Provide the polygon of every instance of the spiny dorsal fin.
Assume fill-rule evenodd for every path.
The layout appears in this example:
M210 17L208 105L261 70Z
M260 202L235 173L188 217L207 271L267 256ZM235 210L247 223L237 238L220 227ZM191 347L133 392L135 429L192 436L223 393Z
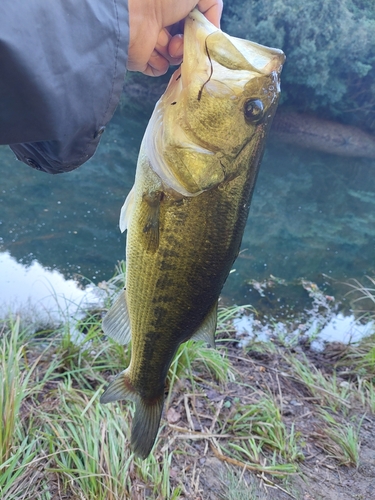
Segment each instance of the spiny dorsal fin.
M191 338L194 340L202 340L206 342L209 346L215 348L215 334L217 323L217 311L218 305L217 302L208 314L200 326L196 331Z
M160 204L163 193L159 191L143 194L141 217L140 218L140 223L143 228L143 232L145 236L145 246L147 251L155 252L159 245L159 226Z
M105 334L120 344L124 345L130 342L131 338L131 327L126 298L126 292L124 289L118 296L109 311L104 318L102 323L102 327Z
M122 233L127 229L128 225L131 215L134 204L134 187L133 187L128 194L120 212L119 226Z

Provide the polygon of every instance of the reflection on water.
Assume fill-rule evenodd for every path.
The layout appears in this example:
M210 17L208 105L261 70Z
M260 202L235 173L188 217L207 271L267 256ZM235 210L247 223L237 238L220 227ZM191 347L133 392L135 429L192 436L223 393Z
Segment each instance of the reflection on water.
M75 281L67 279L58 271L50 271L44 268L37 261L33 261L28 267L19 263L6 252L0 254L0 264L1 286L2 295L0 305L0 319L10 313L14 314L21 313L24 319L29 318L40 325L53 324L74 317L84 308L98 302L98 296L90 286L84 290L78 287Z
M375 273L375 160L349 159L270 142L261 167L240 255L223 291L223 298L226 303L246 303L253 300L251 280L263 280L272 275L291 281L301 277L323 285L322 273L340 281L346 281L351 277L358 278ZM26 266L37 261L41 266L58 271L68 279L78 274L97 282L112 276L116 262L124 257L125 240L118 230L118 219L121 206L133 182L137 155L147 119L134 117L124 109L118 111L103 137L98 151L94 158L74 172L55 176L40 173L16 161L8 148L0 147L0 250ZM4 270L0 269L0 302L4 302L10 286L14 287L20 297L26 285L15 271L5 278ZM343 292L331 285L330 293L336 295Z
M266 324L262 324L253 314L240 316L233 321L234 325L236 329L238 338L241 346L245 346L254 341L265 342L271 339L278 339L284 343L293 343L302 336L308 339L312 339L311 346L313 350L320 351L324 350L325 343L330 342L339 342L347 344L356 342L374 332L374 322L372 321L362 325L353 315L346 316L340 313L332 315L324 320L324 324L321 323L323 319L322 317L309 321L307 325L299 325L293 329L292 325L284 322L276 322Z

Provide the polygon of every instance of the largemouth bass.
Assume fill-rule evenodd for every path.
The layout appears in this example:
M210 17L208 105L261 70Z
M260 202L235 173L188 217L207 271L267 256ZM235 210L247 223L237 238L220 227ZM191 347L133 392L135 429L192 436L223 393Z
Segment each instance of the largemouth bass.
M103 332L122 344L132 340L131 364L108 387L100 399L104 403L124 399L133 400L136 406L132 427L131 444L136 455L145 458L150 453L157 434L163 407L166 376L179 345L191 338L202 339L213 346L216 326L218 298L233 263L238 254L255 182L268 131L277 106L279 91L279 78L284 58L281 51L229 36L216 28L195 9L187 18L184 31L184 54L182 66L173 75L166 91L157 104L147 127L140 150L134 186L126 200L120 216L120 228L127 231L126 258L127 267L125 289L119 296L103 321Z

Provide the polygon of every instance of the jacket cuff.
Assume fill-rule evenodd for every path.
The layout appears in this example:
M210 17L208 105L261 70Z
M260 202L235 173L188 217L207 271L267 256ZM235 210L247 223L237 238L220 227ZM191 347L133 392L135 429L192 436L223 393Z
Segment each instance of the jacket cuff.
M53 56L67 59L64 63L56 62L42 75L46 91L41 94L45 96L45 106L43 101L39 106L40 112L38 119L42 120L45 112L45 123L51 123L51 137L33 142L19 143L9 145L19 160L39 170L53 174L67 172L75 169L92 157L96 150L105 127L112 117L121 97L126 70L129 35L128 7L126 0L109 0L105 2L99 2L88 0L80 14L88 15L89 19L85 18L88 26L82 26L82 18L73 20L77 25L67 27L67 44L64 48L64 40L57 40L62 49L54 48L45 58ZM71 42L69 35L81 25L83 30L81 37ZM67 74L61 74L62 64L66 64ZM64 22L72 22L72 15L67 17Z

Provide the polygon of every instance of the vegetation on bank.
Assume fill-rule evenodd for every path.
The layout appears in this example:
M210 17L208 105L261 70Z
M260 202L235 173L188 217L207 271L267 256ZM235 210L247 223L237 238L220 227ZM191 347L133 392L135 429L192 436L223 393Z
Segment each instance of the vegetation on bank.
M0 429L0 495L3 500L84 498L89 500L213 498L249 500L259 498L302 498L303 491L309 492L308 469L312 457L318 456L332 468L342 467L339 473L360 466L361 429L375 412L375 359L373 355L373 338L367 338L361 344L342 348L337 355L317 360L298 338L286 341L272 337L268 343L253 342L240 349L233 326L233 319L240 314L249 314L248 308L233 308L220 309L217 351L191 341L181 346L169 372L166 406L157 444L149 458L143 461L134 458L128 445L133 407L127 402L101 406L99 399L103 386L129 363L129 351L104 337L101 328L101 317L105 309L90 312L72 328L68 322L49 331L33 331L33 325L23 325L20 317L4 319L0 328L0 408L2 425ZM107 306L123 277L116 276L112 281L101 286L109 292ZM302 474L307 485L295 481Z

